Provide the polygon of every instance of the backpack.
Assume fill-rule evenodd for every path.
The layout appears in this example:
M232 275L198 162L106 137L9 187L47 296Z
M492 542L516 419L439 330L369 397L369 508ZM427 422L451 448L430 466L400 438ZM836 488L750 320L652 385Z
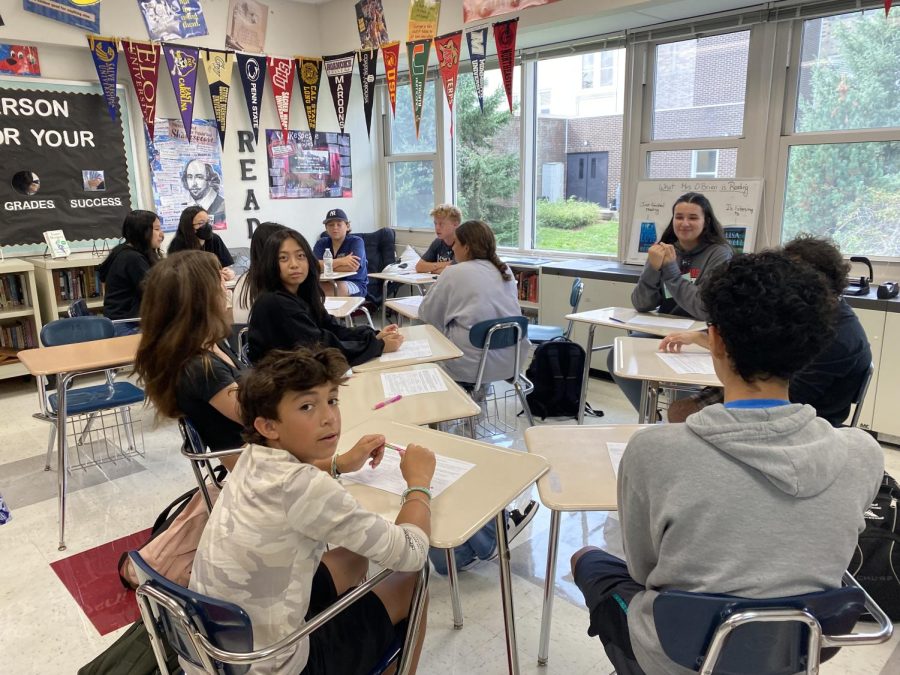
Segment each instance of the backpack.
M131 626L111 645L89 663L78 670L78 675L159 675L160 671L152 648L148 631L141 620ZM171 649L163 636L162 643L169 672L179 672L178 655Z
M526 376L534 385L533 391L528 394L526 399L533 414L544 420L548 417L577 417L585 359L585 349L578 344L564 337L559 337L536 346L533 359L526 372ZM586 403L584 412L599 417L603 415L603 411L595 411Z
M885 472L882 483L872 504L865 513L866 527L859 537L857 546L848 569L860 584L871 596L892 621L900 621L900 545L900 519L898 515L898 501L900 497L900 484Z

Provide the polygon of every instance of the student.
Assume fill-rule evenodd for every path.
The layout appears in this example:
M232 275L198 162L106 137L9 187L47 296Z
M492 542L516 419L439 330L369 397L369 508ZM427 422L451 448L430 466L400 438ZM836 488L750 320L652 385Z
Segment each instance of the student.
M152 266L162 258L160 249L164 236L159 219L154 212L143 210L133 210L126 217L123 224L122 235L125 241L114 248L98 268L100 279L105 285L103 312L105 317L115 320L138 318L143 290L144 278ZM116 335L126 335L138 332L139 327L136 321L116 324Z
M418 571L425 564L430 532L430 486L436 463L432 451L410 444L401 457L400 468L407 486L394 524L364 509L336 479L341 473L379 464L385 451L383 435L363 436L348 452L336 454L342 426L337 394L349 365L338 350L300 351L272 351L242 382L239 397L249 447L242 453L214 508L198 546L190 581L190 589L240 605L251 618L255 650L272 644L300 627L366 578L370 560L381 566L402 572ZM321 673L364 674L370 672L400 633L396 626L407 617L416 578L414 574L394 574L284 655L250 668L250 673L317 675ZM417 665L421 641L415 647L413 671Z
M272 222L263 222L254 229L250 242L249 266L247 271L239 277L233 290L233 302L232 307L233 323L237 325L244 325L248 323L250 310L261 290L254 284L255 283L250 271L260 266L264 245L270 235L278 230L285 229L285 226Z
M482 350L472 345L469 339L469 329L480 321L521 315L515 279L506 265L497 258L495 235L485 222L472 220L461 224L455 231L453 250L456 264L444 271L426 294L419 307L419 318L424 322L432 324L463 351L463 356L443 363L444 367L454 380L470 387L475 383ZM514 376L515 347L490 350L483 376L486 383ZM530 343L525 335L518 346L521 367L526 365Z
M178 228L168 248L168 254L183 250L201 249L215 254L221 264L223 277L227 281L234 278L234 271L230 268L234 263L233 257L219 235L214 232L208 212L199 206L189 206L183 210L179 220Z
M366 297L368 278L365 245L361 237L350 234L350 223L344 211L340 209L331 209L323 221L327 234L316 242L314 249L315 256L318 260L318 267L320 272L324 271L323 257L326 250L330 250L333 257L333 272L354 272L354 275L335 281L322 281L321 284L326 295L346 297Z
M849 415L852 402L868 372L872 359L869 343L863 328L853 310L843 298L850 266L831 241L802 234L784 246L783 253L793 260L807 264L824 276L827 288L838 304L838 317L834 339L803 368L794 373L790 381L790 401L797 403L805 403L815 408L818 416L827 420L832 426L839 427ZM722 401L722 389L718 387L706 387L699 393L673 403L668 410L668 422L683 422L687 417L703 407ZM708 348L708 335L704 332L689 333L682 332L668 335L660 344L660 351L679 351L684 344L695 344Z
M404 340L396 325L391 325L377 333L367 326L351 328L342 325L325 312L322 291L318 282L318 268L306 239L296 231L286 228L272 234L265 244L260 265L250 270L251 281L260 292L250 313L248 338L250 361L256 363L271 349L290 349L300 346L320 345L339 348L352 366L380 356L384 352L397 351Z
M433 209L429 214L433 219L435 231L437 237L432 243L418 262L415 268L417 273L426 273L439 274L447 267L453 264L455 258L453 246L455 239L455 233L463 219L460 209L450 204L441 204Z
M691 192L681 195L675 202L670 222L657 243L650 247L644 268L631 297L634 308L642 313L657 310L661 313L690 317L702 321L706 319L706 312L700 299L702 285L711 271L732 257L732 249L725 239L723 230L707 198L702 193ZM636 410L640 404L641 382L615 376L613 366L615 359L614 350L610 350L607 363L609 372Z
M618 504L627 564L595 547L583 548L572 557L572 571L590 612L589 635L600 637L617 673L690 674L666 658L654 629L653 605L657 592L670 589L756 598L791 596L839 587L865 523L864 515L883 478L884 455L877 442L860 429L832 429L809 405L788 403L789 379L832 339L837 307L820 274L775 252L741 255L711 273L703 287L702 300L708 311L710 348L715 370L725 389L724 404L715 404L691 416L685 424L653 426L634 435L627 446L618 474Z
M216 451L241 447L243 426L237 399L238 383L244 372L242 364L227 342L231 329L226 312L226 295L218 261L213 254L202 251L182 251L168 257L153 267L147 277L147 286L141 308L141 338L135 361L135 367L149 400L153 403L159 415L171 418L188 417L211 450ZM235 460L227 458L222 462L231 469Z

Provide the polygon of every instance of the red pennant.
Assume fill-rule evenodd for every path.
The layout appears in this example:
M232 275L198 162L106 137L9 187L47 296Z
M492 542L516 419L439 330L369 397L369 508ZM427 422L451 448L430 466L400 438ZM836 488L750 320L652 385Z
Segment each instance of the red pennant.
M396 113L397 74L398 70L399 52L400 44L398 40L381 46L385 70L385 74L389 95L392 111L392 116L395 117Z
M510 113L513 109L512 98L512 81L515 62L515 48L518 18L493 24L493 29L498 58L505 90L507 95Z
M267 60L267 68L271 83L277 112L283 133L283 143L287 144L288 138L290 107L295 71L295 64L294 59L270 56Z
M457 31L453 33L435 38L434 43L437 55L439 69L447 102L451 115L451 123L450 132L453 136L452 113L461 52L462 31Z
M125 55L125 59L139 103L146 128L151 139L153 138L157 95L158 69L160 57L160 48L158 43L135 41L122 39L121 44Z
M892 6L892 0L885 0L885 14L887 18Z

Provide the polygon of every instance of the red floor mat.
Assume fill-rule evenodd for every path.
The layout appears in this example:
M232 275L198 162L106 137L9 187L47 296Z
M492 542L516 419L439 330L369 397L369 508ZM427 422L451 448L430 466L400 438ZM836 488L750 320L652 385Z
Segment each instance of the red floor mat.
M97 630L102 635L134 622L140 618L133 591L125 589L119 579L116 566L119 558L123 552L140 548L150 536L150 528L82 552L51 564L52 568Z

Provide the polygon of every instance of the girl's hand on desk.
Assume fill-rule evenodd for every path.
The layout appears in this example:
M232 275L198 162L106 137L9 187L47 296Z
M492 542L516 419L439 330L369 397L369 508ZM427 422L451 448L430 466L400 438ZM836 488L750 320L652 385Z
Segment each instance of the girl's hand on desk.
M396 352L400 348L405 338L398 332L392 332L381 335L380 339L384 342L384 353Z
M435 470L436 460L434 453L427 448L414 444L409 444L401 457L400 468L408 487L429 487Z
M390 324L384 328L384 329L377 333L376 338L383 339L386 335L399 332L399 327L395 324Z
M681 352L684 345L690 344L694 344L708 349L708 334L702 331L691 331L687 332L680 332L672 333L662 339L659 346L659 351L668 352Z
M385 438L383 435L374 434L364 436L347 452L339 456L338 460L340 473L352 472L361 469L368 461L371 468L377 467L383 459Z

